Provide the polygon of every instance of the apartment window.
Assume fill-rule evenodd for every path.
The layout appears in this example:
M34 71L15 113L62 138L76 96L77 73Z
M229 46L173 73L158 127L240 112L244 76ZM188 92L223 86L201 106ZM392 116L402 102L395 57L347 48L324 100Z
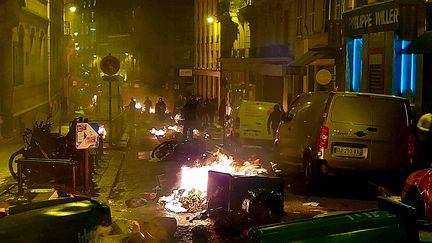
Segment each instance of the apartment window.
M349 86L351 91L360 91L360 86L362 75L362 62L363 42L363 38L351 38L347 43L347 74L347 81L349 82Z
M368 4L368 0L355 0L355 6L354 6L355 8L363 6Z
M350 10L354 8L354 0L346 0L345 3L345 7L344 11Z
M297 9L296 26L296 33L297 37L303 36L302 35L302 24L303 20L302 11L302 0L297 0Z

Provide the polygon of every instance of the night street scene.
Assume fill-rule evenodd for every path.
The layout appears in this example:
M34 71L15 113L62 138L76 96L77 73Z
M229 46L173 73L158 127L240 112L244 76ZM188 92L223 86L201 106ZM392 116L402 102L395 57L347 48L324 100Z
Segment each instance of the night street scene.
M0 242L24 243L77 242L81 243L200 242L432 242L432 68L428 68L432 63L432 0L65 0L0 0Z

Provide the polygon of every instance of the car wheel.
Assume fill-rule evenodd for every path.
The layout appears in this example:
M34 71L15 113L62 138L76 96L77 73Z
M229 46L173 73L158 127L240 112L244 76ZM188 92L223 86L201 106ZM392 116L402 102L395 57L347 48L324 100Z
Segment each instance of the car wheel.
M408 190L403 202L408 205L412 206L412 207L416 208L416 214L418 219L425 219L425 208L423 200L419 192L416 188L412 187Z
M318 167L318 163L309 155L311 154L305 154L303 159L303 163L304 181L305 185L310 186L314 186L316 183L318 179L319 173Z

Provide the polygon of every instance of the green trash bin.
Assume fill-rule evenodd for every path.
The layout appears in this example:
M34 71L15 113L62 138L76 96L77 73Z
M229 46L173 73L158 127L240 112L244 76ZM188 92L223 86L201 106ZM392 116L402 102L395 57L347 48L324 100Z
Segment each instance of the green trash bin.
M418 225L414 208L404 204L390 200L386 198L378 197L378 208L347 213L337 215L333 215L295 221L262 226L252 228L248 231L252 242L321 242L319 243L331 242L419 242Z
M64 198L33 203L26 204L9 208L9 214L0 219L0 242L6 242L10 243L17 242L27 242L31 243L44 242L60 242L64 243L71 242L88 242L89 240L91 231L100 225L111 225L111 216L109 207L94 200L82 197L75 197L73 198Z

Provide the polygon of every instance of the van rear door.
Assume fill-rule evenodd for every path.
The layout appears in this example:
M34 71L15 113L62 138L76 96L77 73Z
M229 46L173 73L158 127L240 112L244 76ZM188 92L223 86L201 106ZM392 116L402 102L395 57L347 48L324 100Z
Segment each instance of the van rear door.
M372 106L372 122L373 126L371 126L372 140L372 145L370 149L370 155L373 162L373 166L378 169L393 170L398 170L402 171L409 163L410 159L408 155L408 137L410 133L409 114L409 108L407 103L403 99L388 97L380 97L379 96L371 98Z
M328 147L323 157L328 161L330 167L350 169L369 169L371 166L371 152L370 150L373 133L368 131L372 123L372 103L369 96L365 96L341 94L342 95L335 95L330 106L329 113L327 121L324 125L329 127Z
M273 110L273 108L276 103L263 102L249 101L242 101L238 111L238 117L240 125L238 131L240 138L245 139L270 140L274 139L273 138L272 134L267 132L267 121L270 114Z

